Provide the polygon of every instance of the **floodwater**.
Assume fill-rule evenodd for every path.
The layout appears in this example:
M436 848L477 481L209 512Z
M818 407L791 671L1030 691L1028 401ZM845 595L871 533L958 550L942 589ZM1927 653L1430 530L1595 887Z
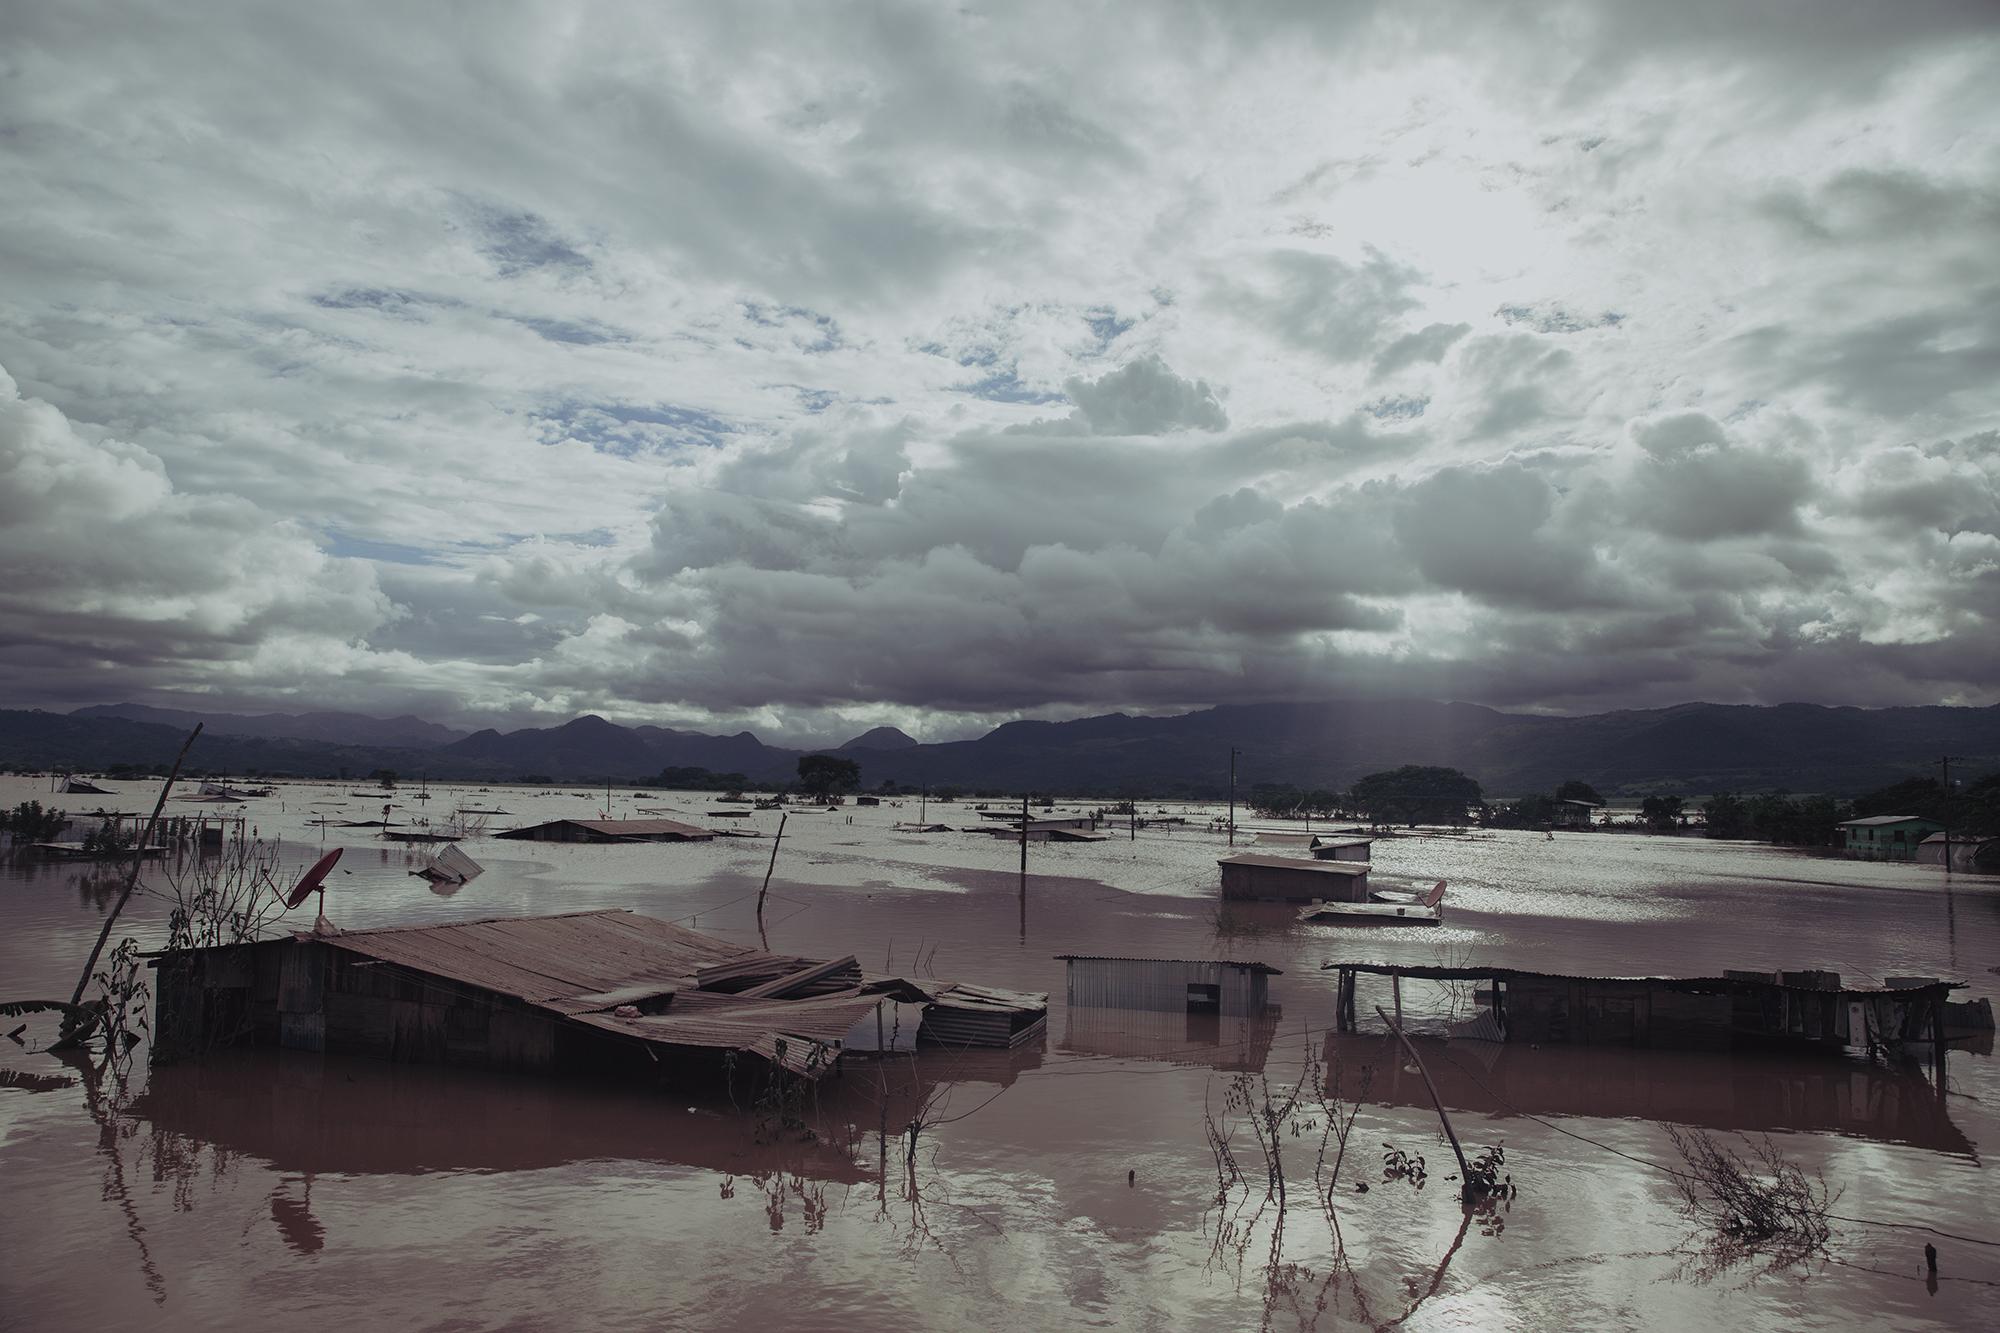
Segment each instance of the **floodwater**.
M2000 1143L2000 1078L1990 1054L1954 1049L1941 1101L1925 1064L1496 1046L1434 1037L1419 1044L1468 1152L1500 1144L1517 1194L1473 1215L1459 1207L1437 1118L1415 1072L1379 1031L1333 1036L1330 959L1490 963L1587 974L1713 974L1724 968L1832 968L1851 981L1936 974L2000 998L2000 880L1724 843L1589 833L1400 837L1377 843L1378 880L1451 883L1440 930L1295 927L1269 913L1219 913L1214 863L1224 838L1195 827L1085 844L1031 844L1024 905L1016 845L973 834L902 835L911 803L789 816L765 915L771 948L1052 994L1048 1038L1021 1050L855 1062L805 1110L810 1137L761 1110L698 1096L273 1052L240 1052L149 1073L142 1047L127 1081L35 1051L47 1022L0 1046L0 1327L29 1329L373 1326L446 1329L863 1328L1987 1328L2000 1290L1999 1234L1982 1154ZM241 810L292 866L344 846L325 906L350 928L624 906L749 944L776 814L732 820L767 836L702 844L596 848L469 840L486 873L448 895L411 876L408 850L311 819L379 818L381 799L293 783ZM1707 1272L1676 1206L1669 1125L1764 1137L1840 1192L1830 1255L1799 1270ZM1274 965L1278 1020L1260 1025L1064 1009L1061 952L1259 959ZM0 866L0 999L66 997L116 889L75 865ZM1333 1197L1340 1244L1312 1189L1320 1128L1280 1137L1289 1192L1276 1254L1258 1143L1230 1106L1231 1080L1264 1078L1280 1096L1308 1066L1360 1101ZM433 787L394 816L442 818L458 804L505 808L492 827L601 811L606 794ZM647 806L700 823L717 804L703 795L618 791L616 816ZM1412 984L1403 995L1413 1028L1436 1032L1457 995ZM161 899L138 895L119 929L150 948L164 939ZM1212 1113L1251 1183L1222 1190L1204 1123ZM1428 1158L1427 1187L1382 1178L1384 1143ZM48 798L46 780L0 779L0 803ZM150 789L113 783L110 809L150 809ZM1924 1241L1940 1250L1938 1281L1925 1281ZM977 824L968 808L945 805L931 818Z

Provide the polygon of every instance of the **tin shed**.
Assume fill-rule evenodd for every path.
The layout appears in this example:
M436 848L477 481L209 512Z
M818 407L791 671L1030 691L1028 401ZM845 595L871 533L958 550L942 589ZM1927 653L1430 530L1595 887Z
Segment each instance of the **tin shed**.
M1183 1013L1258 1016L1268 1008L1268 977L1280 972L1264 963L1223 960L1158 959L1063 955L1057 957L1067 964L1067 1001L1071 1008L1092 1007Z
M1248 853L1220 859L1222 897L1227 900L1248 901L1276 901L1302 904L1316 901L1361 902L1369 901L1369 862L1319 860Z

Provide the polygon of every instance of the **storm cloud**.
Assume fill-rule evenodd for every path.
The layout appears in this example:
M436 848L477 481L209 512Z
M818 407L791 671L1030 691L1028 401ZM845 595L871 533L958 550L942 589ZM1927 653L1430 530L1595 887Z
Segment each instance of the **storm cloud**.
M517 5L464 15L384 4L289 10L199 0L167 10L83 3L13 13L0 88L0 555L0 679L12 703L60 706L127 697L219 707L341 706L517 723L578 712L802 737L891 722L934 738L1017 717L1331 696L1420 694L1558 711L1707 699L1885 704L2000 700L2000 161L2000 26L1981 4L1870 6L1136 6L1120 16L1070 7Z

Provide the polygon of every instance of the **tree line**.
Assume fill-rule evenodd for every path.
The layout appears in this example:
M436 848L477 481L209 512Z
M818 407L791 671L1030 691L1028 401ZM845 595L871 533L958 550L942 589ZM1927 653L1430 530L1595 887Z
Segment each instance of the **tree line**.
M1946 790L1936 777L1912 777L1848 800L1821 794L1721 792L1697 803L1679 794L1652 794L1640 800L1639 823L1650 832L1674 833L1694 827L1699 814L1702 830L1711 838L1746 839L1805 846L1838 846L1843 821L1879 815L1908 815L1930 820L1969 837L2000 837L2000 770ZM1260 783L1249 787L1247 803L1254 815L1279 818L1357 818L1379 823L1479 823L1489 827L1543 829L1563 823L1564 802L1583 801L1602 808L1605 799L1586 781L1569 779L1547 793L1533 793L1508 802L1487 802L1478 781L1455 769L1412 765L1363 777L1347 790L1303 789L1288 783Z

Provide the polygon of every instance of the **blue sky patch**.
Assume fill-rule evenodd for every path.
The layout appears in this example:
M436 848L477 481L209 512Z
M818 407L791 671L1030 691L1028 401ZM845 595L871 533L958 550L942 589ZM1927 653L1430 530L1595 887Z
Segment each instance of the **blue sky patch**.
M1033 389L1021 380L1016 369L1010 367L1003 371L998 371L971 383L952 386L958 391L991 401L1030 404L1045 404L1065 401L1063 395Z
M568 402L534 414L546 444L569 438L581 441L601 452L624 457L688 446L717 447L737 431L735 425L705 410L670 404L596 404Z

